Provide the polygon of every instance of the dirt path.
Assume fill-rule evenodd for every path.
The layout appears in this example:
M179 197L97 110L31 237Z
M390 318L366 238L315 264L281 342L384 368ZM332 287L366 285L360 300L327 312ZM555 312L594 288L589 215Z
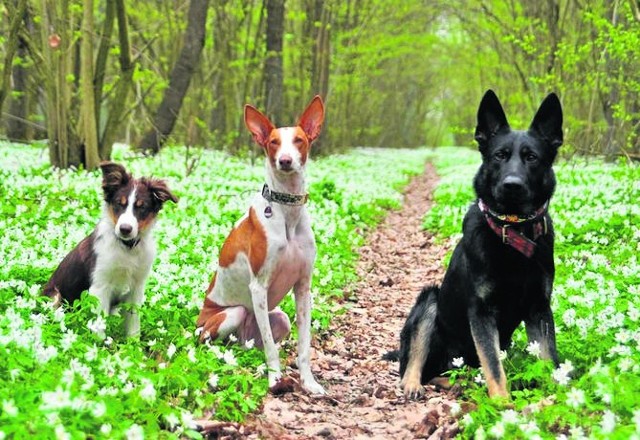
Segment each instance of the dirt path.
M440 439L452 437L457 431L457 423L448 415L454 396L428 388L425 398L419 401L406 401L399 388L398 364L380 360L383 354L398 347L400 329L423 284L441 281L443 273L441 260L447 248L434 243L433 237L421 228L422 218L431 205L431 196L437 180L433 167L428 163L423 174L413 179L406 190L402 209L390 213L384 222L367 236L366 245L359 250L361 256L357 269L361 282L357 285L347 313L336 318L332 324L329 338L314 341L312 367L317 379L326 387L329 396L318 398L307 395L296 386L292 392L266 397L262 413L249 420L246 425L227 431L228 438L325 439L402 439L423 438ZM297 371L288 366L285 376L297 379Z

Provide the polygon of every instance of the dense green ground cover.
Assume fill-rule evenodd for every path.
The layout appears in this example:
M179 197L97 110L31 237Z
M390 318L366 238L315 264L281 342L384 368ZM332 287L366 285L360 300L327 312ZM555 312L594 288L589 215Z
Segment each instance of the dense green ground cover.
M504 362L508 379L511 384L513 409L491 401L486 396L486 387L477 384L480 371L465 368L454 371L453 375L465 383L465 396L475 409L462 418L465 438L610 438L621 439L640 438L640 197L640 168L623 165L606 164L598 160L572 159L555 165L558 184L550 209L556 231L556 276L552 306L557 330L557 345L562 364L556 371L550 363L537 360L535 347L527 344L525 332L519 329ZM435 193L436 204L425 220L425 226L446 238L460 233L462 219L469 204L473 201L472 178L480 163L480 153L466 149L437 149L435 164L442 179Z
M124 149L117 149L113 156L137 174L164 177L181 200L177 206L166 204L155 229L159 252L146 288L146 302L141 311L141 340L127 340L122 333L121 317L111 317L106 320L107 338L103 340L91 330L101 324L93 311L95 300L87 295L74 310L51 310L46 299L39 296L40 289L65 254L93 229L101 213L101 174L49 169L46 150L0 143L0 260L0 438L81 438L89 433L94 438L133 438L183 435L199 436L191 430L194 418L213 408L218 419L237 420L256 408L268 388L262 351L222 345L205 346L196 342L194 325L205 290L216 265L219 247L255 192L261 188L264 172L262 162L255 166L217 152L204 152L196 169L185 177L185 149L171 148L154 158L139 158ZM334 301L354 279L355 252L362 239L362 229L375 223L386 208L399 205L401 187L407 182L408 176L422 171L427 150L359 150L314 161L308 166L311 200L309 206L318 245L318 254L313 289L315 304L312 323L315 330L327 327L330 317L339 311ZM282 308L293 317L293 303L289 296Z

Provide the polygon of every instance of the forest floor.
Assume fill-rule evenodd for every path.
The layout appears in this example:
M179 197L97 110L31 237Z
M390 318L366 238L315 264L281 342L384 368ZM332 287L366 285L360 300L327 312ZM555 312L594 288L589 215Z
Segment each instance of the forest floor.
M450 243L437 243L433 235L422 228L422 219L432 203L432 194L438 180L433 165L427 164L424 173L414 178L406 188L401 209L389 212L385 220L367 235L365 245L361 248L357 271L360 281L347 301L347 312L333 319L327 338L314 340L312 366L316 379L325 386L327 396L311 396L302 391L296 381L298 377L295 367L295 349L291 351L284 377L289 379L289 387L284 386L281 394L267 396L259 413L248 418L244 425L227 424L210 428L214 438L270 438L283 440L302 439L410 439L417 438L440 439L451 438L459 431L456 419L450 416L450 409L457 396L455 388L447 392L428 387L425 396L418 401L405 399L399 385L398 363L382 360L382 354L399 347L399 334L410 309L423 285L440 282L444 273L442 259L450 247Z

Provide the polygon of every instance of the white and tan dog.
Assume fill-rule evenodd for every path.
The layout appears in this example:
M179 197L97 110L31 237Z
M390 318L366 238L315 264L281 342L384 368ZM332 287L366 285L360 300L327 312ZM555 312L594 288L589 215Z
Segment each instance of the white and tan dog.
M245 105L244 122L257 143L266 151L266 183L244 217L239 220L224 243L220 252L218 269L207 290L204 304L197 321L201 339L223 339L233 334L241 343L253 339L258 347L264 347L267 363L270 388L281 378L281 371L277 343L290 333L290 322L286 314L277 307L285 295L293 288L296 305L296 321L298 328L298 364L302 387L310 393L325 393L324 389L314 378L310 366L311 277L316 253L316 247L308 213L305 206L308 196L305 192L305 166L312 141L319 136L324 117L324 106L321 98L317 95L306 108L295 127L275 128L267 117L250 105Z

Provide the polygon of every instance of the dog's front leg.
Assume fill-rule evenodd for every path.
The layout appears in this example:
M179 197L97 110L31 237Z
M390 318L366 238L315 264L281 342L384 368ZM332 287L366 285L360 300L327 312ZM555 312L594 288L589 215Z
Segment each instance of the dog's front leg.
M316 381L311 370L310 363L311 327L311 306L310 277L308 276L298 282L294 287L294 291L296 306L296 322L298 329L298 353L297 362L300 374L302 388L313 394L326 394L324 388Z
M257 324L263 343L268 370L269 388L273 387L281 377L280 363L278 350L274 341L269 319L267 297L268 293L267 289L256 277L252 277L249 287L251 292L252 303Z
M508 397L506 378L499 356L499 335L494 315L487 313L479 314L477 309L473 308L469 311L469 319L471 331L474 343L487 384L490 397Z
M143 303L144 295L144 283L140 286L135 286L131 293L131 297L127 299L126 303L133 307L133 309L124 310L123 312L125 333L129 337L139 337L140 333L140 320L137 308Z
M555 335L555 329L552 311L548 304L540 310L533 311L529 317L525 321L525 327L529 343L536 341L540 344L540 359L552 360L556 366L559 364L557 353Z

